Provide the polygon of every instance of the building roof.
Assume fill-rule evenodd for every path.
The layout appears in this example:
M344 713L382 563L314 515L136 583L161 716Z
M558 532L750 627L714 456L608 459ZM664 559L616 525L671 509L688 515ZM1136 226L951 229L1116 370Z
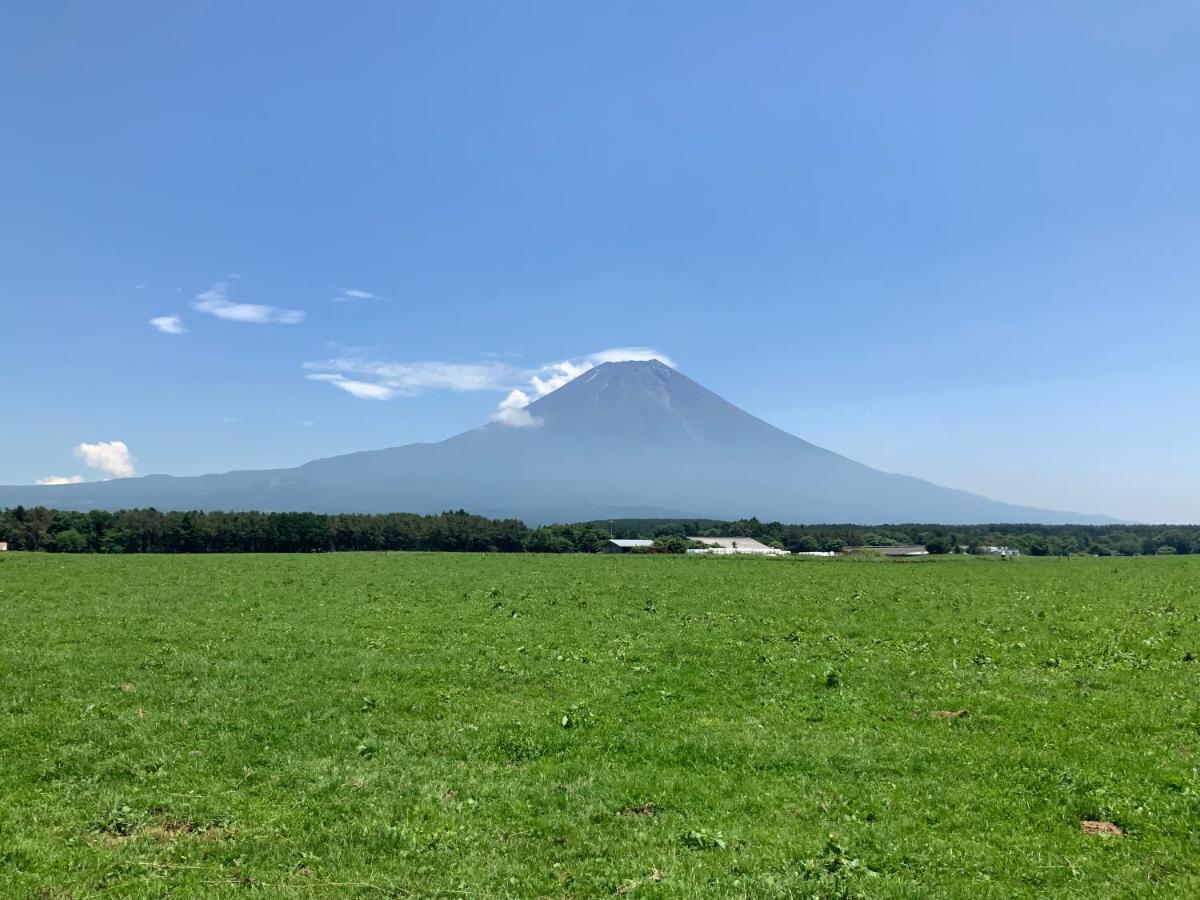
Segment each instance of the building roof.
M754 550L765 551L773 549L750 537L693 537L689 536L686 540L700 542L710 546L728 548L733 549L736 544L736 549L749 551Z
M895 557L908 556L918 556L929 555L927 549L923 546L916 545L912 546L868 546L847 548L849 552L873 551L883 556Z
M647 539L610 539L609 543L622 548L643 547L653 546L653 540Z

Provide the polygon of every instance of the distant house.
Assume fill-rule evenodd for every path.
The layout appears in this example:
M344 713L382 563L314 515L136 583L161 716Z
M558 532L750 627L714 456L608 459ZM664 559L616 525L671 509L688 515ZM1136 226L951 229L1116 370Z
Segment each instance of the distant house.
M929 555L929 551L923 546L912 545L914 546L868 546L847 548L846 552L851 553L873 552L885 557L915 557Z
M7 542L0 541L0 552L5 552L8 550L8 546Z
M786 551L770 547L752 538L746 537L687 537L689 541L698 542L707 545L704 549L688 549L687 554L785 556L790 554Z
M625 553L629 552L635 548L650 547L653 545L653 541L649 539L610 539L602 550L605 553Z

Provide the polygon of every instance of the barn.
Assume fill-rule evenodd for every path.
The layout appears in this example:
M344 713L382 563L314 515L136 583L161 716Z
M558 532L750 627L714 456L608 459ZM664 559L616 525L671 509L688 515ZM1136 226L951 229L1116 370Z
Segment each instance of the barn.
M924 546L916 545L912 546L867 546L847 548L846 552L851 554L858 553L872 553L887 557L914 557L930 555L928 551Z
M750 537L687 537L689 541L699 542L707 545L705 549L689 549L686 553L693 554L730 555L739 554L769 556L784 556L789 555L787 551L770 547Z
M648 548L653 545L653 541L648 539L610 539L602 550L605 553L625 553L629 552L635 548Z

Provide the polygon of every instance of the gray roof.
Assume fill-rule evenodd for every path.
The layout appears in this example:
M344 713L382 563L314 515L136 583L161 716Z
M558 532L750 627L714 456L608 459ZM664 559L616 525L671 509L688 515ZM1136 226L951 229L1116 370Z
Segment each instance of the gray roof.
M652 546L654 540L646 539L610 539L610 543L619 547L626 548Z

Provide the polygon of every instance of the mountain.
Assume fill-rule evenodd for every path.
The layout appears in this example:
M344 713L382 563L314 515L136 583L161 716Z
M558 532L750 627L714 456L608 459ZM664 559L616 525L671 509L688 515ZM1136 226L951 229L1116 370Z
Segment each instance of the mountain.
M1009 505L911 477L881 472L795 437L742 410L659 361L603 363L525 408L535 424L519 427L493 422L437 443L419 443L322 459L289 469L232 472L194 477L153 476L60 486L0 487L0 507L39 504L65 509L130 508L344 512L438 512L459 507L488 516L518 517L532 523L625 517L749 517L795 523L857 523L920 522L954 524L999 522L1094 523L1114 521L1103 517Z

